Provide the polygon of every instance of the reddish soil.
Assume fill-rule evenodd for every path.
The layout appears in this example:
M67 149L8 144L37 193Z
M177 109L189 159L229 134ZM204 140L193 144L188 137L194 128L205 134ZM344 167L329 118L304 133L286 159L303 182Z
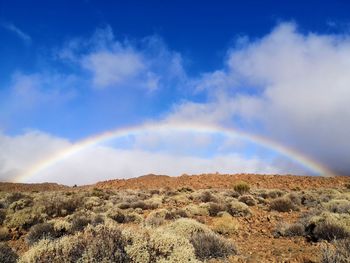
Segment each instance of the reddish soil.
M0 182L0 191L13 192L34 192L39 191L37 192L47 191L51 191L64 190L70 188L67 186L61 185L54 183L48 183L32 184L14 183L4 182Z
M329 188L343 188L345 185L350 183L350 177L343 176L331 177L305 176L281 175L269 175L247 174L223 174L225 175L217 174L187 175L183 175L178 177L173 177L162 175L155 175L151 174L136 178L126 179L119 179L100 182L93 186L100 188L133 189L158 189L167 187L172 188L190 187L196 189L221 188L230 188L239 181L245 181L252 187L257 188L293 190L298 189L306 190L308 189Z

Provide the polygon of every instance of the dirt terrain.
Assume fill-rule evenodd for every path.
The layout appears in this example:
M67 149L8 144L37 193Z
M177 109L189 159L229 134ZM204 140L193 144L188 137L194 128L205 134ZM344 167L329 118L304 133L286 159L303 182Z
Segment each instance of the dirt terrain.
M22 192L49 191L56 191L60 190L69 189L69 187L67 186L54 183L38 183L34 184L16 183L4 182L0 182L0 191L11 192Z
M339 177L296 176L292 175L229 174L213 174L191 175L184 175L177 177L172 177L164 175L155 175L151 174L136 178L105 181L97 183L94 187L105 189L140 189L144 190L168 188L171 189L178 189L182 187L189 187L195 189L229 189L237 183L243 181L248 183L252 188L275 189L294 191L303 190L313 190L327 188L344 189L350 182L350 177L345 176ZM282 213L267 210L260 207L252 207L252 216L248 218L244 217L238 219L241 227L237 234L233 239L239 248L243 251L250 251L243 256L234 258L233 261L244 262L319 262L319 257L320 243L307 242L305 238L299 237L288 238L284 237L274 237L273 233L279 222L294 223L307 209ZM206 223L210 224L210 220Z
M23 262L41 262L35 251L46 251L37 248L28 242L33 227L48 222L61 230L53 236L57 240L63 236L73 237L83 235L76 240L84 238L85 232L80 232L97 218L102 217L102 223L109 227L112 218L118 227L135 229L134 231L148 231L146 236L151 235L156 230L165 227L185 218L199 222L236 247L236 252L226 257L208 258L210 262L316 262L331 263L322 259L325 246L332 254L336 245L333 241L332 230L341 234L334 239L343 238L350 239L350 177L324 177L280 175L235 174L231 175L212 174L192 175L184 175L177 177L151 174L131 179L119 179L101 182L92 185L73 187L49 183L35 184L0 183L3 220L0 237L16 252ZM334 224L330 230L316 231L309 229L313 224L320 229L326 221ZM25 258L27 250L34 259ZM75 224L83 224L81 228L71 227ZM38 237L37 228L34 236ZM48 236L45 229L43 236ZM100 228L94 226L93 231ZM54 261L54 253L50 259ZM218 228L219 221L222 225Z
M155 175L151 174L136 178L128 179L118 179L96 183L95 187L102 188L129 189L158 189L168 187L174 189L184 187L190 187L196 189L203 189L218 188L222 189L231 187L236 183L240 181L248 182L251 187L271 189L283 189L288 190L326 188L335 188L344 187L344 184L350 183L350 177L343 176L331 177L305 176L283 175L271 175L249 174L213 174L191 175L182 175L178 177L172 177L164 175Z

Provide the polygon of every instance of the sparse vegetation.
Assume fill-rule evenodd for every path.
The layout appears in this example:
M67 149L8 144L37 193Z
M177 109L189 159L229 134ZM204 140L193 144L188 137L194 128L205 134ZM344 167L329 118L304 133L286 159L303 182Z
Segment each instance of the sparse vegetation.
M253 196L249 195L243 195L239 197L238 200L239 201L243 203L244 203L249 206L253 206L256 205L256 202Z
M325 240L330 241L334 240L343 239L349 237L350 235L349 231L347 230L345 226L333 222L329 222L325 221L326 222L322 222L317 225L316 226L313 232L314 237L319 240Z
M234 185L234 190L240 194L243 194L249 192L250 188L250 187L247 183L242 181L243 182L240 182Z
M289 198L281 197L282 198L277 198L271 201L270 204L270 209L273 210L280 212L288 212L293 210L297 210L298 209L296 205L294 204L293 203Z
M56 233L52 224L48 223L44 222L46 223L41 223L33 226L30 230L27 235L26 240L29 245L33 245L35 243L44 238L47 239L51 239L55 238L57 234Z
M203 233L199 232L194 234L191 239L191 243L194 247L196 256L201 260L206 260L220 258L225 258L229 256L237 253L236 247L230 242L223 238L211 233Z
M214 219L212 224L212 228L214 231L215 232L224 235L230 235L236 233L239 228L239 224L238 221L229 214L228 213L224 213L219 217Z
M348 239L335 241L333 244L324 244L322 248L322 256L321 263L348 263L350 260L350 238L348 238Z
M13 263L17 262L18 256L6 243L0 243L0 262L7 263Z
M8 192L0 191L0 242L2 242L0 262L108 262L138 262L142 263L161 262L243 262L249 258L254 262L263 262L267 258L278 262L309 257L312 262L346 262L347 252L350 235L350 194L343 184L337 189L328 188L322 189L302 190L294 185L292 190L273 188L269 189L255 188L244 181L233 184L227 184L227 188L214 188L198 189L198 187L180 186L147 190L113 190L97 188L69 188L65 190L49 191ZM261 242L266 242L265 249L255 244L255 237ZM249 253L254 250L255 256ZM2 259L8 256L8 261ZM268 246L272 242L274 246Z

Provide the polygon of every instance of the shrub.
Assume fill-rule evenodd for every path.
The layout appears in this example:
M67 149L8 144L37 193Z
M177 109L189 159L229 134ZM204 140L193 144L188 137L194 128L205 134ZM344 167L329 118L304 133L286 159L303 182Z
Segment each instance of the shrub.
M278 225L275 234L277 236L283 236L287 237L300 236L304 236L305 234L305 229L304 225L300 223L288 224L283 223Z
M71 229L72 225L71 223L64 219L60 218L61 219L57 219L51 220L48 222L52 224L54 229L57 234L58 237L60 237L67 234L71 233Z
M280 197L282 197L285 193L284 191L277 189L272 189L274 190L269 190L267 193L267 197L273 199Z
M7 263L13 263L17 262L18 256L6 243L0 243L0 262Z
M152 195L159 195L160 194L160 190L156 189L152 189L148 192Z
M203 261L206 260L218 258L225 258L229 256L237 253L236 247L230 242L225 239L218 236L212 233L196 233L191 237L190 241L194 248L195 252L197 258Z
M74 235L65 237L51 241L45 239L40 241L22 256L19 263L44 262L60 263L64 258L64 262L130 262L130 259L126 253L124 248L127 244L125 239L122 235L120 229L114 226L99 225L95 227L90 226L85 229L84 232L78 232Z
M108 212L108 217L119 223L126 223L135 222L139 223L143 220L142 216L141 216L136 213L124 213L122 210L118 209L116 210L112 210Z
M118 205L119 208L125 210L123 209L127 209L131 208L131 207L130 203L126 202L123 202Z
M346 200L332 200L325 204L325 206L328 211L335 213L350 213L350 201Z
M149 257L149 262L197 262L195 255L195 251L189 240L181 236L177 236L172 233L170 233L157 230L150 234L148 245Z
M131 203L130 207L134 209L138 208L141 208L143 210L152 210L157 208L158 206L158 204L151 202L138 201Z
M24 198L13 202L9 205L9 209L11 209L13 211L17 211L25 208L26 207L32 206L33 202L34 201L30 198Z
M282 197L283 198L277 198L271 201L270 204L270 209L273 210L280 212L288 212L292 210L297 210L297 208L292 202L290 199Z
M170 211L168 211L170 212L166 214L165 217L166 220L172 220L180 218L187 218L189 217L187 212L185 210L181 209L174 209Z
M6 210L4 209L0 209L0 223L1 225L4 221L6 217Z
M176 190L179 192L182 193L191 193L195 191L190 187L184 186L186 187L182 187Z
M247 183L242 181L243 182L240 182L235 185L234 186L234 190L240 194L243 194L249 192L250 188L250 187Z
M130 205L130 207L134 209L139 208L143 209L141 210L146 210L150 207L143 201L135 201L137 202L132 202Z
M85 201L84 207L89 210L92 210L93 208L101 206L103 202L99 197L93 196L92 197L88 197Z
M206 203L202 204L198 205L193 204L187 205L187 206L183 208L186 213L191 217L198 216L207 216L209 215L208 208L209 210L209 205Z
M72 233L79 231L81 231L92 221L85 216L83 215L79 215L74 217L71 223L71 229L70 229Z
M209 212L209 216L213 216L211 217L217 216L218 213L222 211L225 211L225 206L222 204L214 203L210 202L212 203L209 203L208 212Z
M217 202L217 198L210 192L209 191L205 191L201 193L199 197L199 199L200 201L205 203L210 202Z
M341 239L349 237L350 235L349 231L343 226L338 223L336 223L328 221L323 221L325 222L321 222L314 228L313 233L314 237L318 240L322 239L324 240L331 241L335 239Z
M296 206L300 206L301 204L301 198L298 194L294 193L290 193L286 195L286 198L290 199L292 203L296 205Z
M97 188L93 188L90 194L90 196L95 197L97 197L105 200L109 199L109 194L101 189Z
M299 223L296 223L291 225L286 229L285 234L285 236L303 236L305 233L305 229L304 225L303 225Z
M189 238L195 234L196 233L203 233L212 232L206 225L202 224L197 221L193 219L185 218L181 218L163 227L162 230L166 232L173 233L173 234L187 238Z
M8 229L4 227L1 227L0 230L0 241L7 241L11 239L11 236Z
M242 202L249 206L252 206L256 205L256 202L254 198L252 197L254 196L248 195L243 195L239 197L238 201Z
M26 197L25 195L19 192L15 192L10 194L6 197L5 201L7 205L8 206L14 202Z
M108 217L109 217L115 221L119 223L125 223L126 219L125 215L122 210L117 209L115 210L109 211L108 213Z
M52 239L56 237L56 233L52 224L48 223L41 223L31 227L31 228L27 235L26 240L29 245L32 245L40 240L44 238L48 239Z
M329 244L321 246L321 250L322 254L321 259L321 263L348 263L350 258L350 240L348 237L348 239L336 241L333 243L334 247Z
M234 233L237 232L238 228L239 228L239 224L235 218L234 218L229 214L225 212L221 217L216 218L213 220L212 229L217 233L225 235L229 235Z
M16 212L9 217L6 218L5 223L8 227L13 228L18 228L26 230L30 228L30 227L39 223L43 222L44 218L42 214L41 214L37 211L33 211L29 208L25 208Z
M157 227L164 224L165 223L165 219L170 216L170 214L168 210L164 209L159 209L161 210L156 210L151 212L147 217L145 221L146 226Z
M251 214L251 211L250 211L248 206L245 204L241 202L237 201L233 201L226 206L226 211L233 216L247 216Z
M158 204L152 203L147 203L143 201L136 201L131 203L125 202L121 203L117 206L121 209L127 209L131 208L135 209L139 208L143 210L149 210L156 209L158 206Z
M224 192L224 196L236 198L237 198L241 195L239 193L233 190L228 190Z
M82 197L75 195L74 195L69 196L69 197L57 194L55 195L51 195L44 197L40 201L40 202L43 207L43 212L47 214L50 217L60 217L72 214L73 213L79 208L82 207L83 203Z

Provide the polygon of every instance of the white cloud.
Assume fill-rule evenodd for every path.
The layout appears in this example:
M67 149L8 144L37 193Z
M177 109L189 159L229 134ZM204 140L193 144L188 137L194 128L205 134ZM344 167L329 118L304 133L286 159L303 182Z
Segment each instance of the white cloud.
M110 52L103 51L88 55L84 57L81 63L84 68L90 71L93 75L93 82L96 87L102 88L118 84L122 84L131 79L137 77L141 70L145 67L140 56L134 52L130 51Z
M196 81L200 90L205 90L209 96L208 102L200 103L186 102L176 107L168 119L172 120L177 119L205 120L228 125L238 125L254 132L259 132L286 145L305 153L340 173L350 173L348 162L350 155L350 142L348 138L350 133L350 35L323 35L315 33L304 34L297 31L296 26L290 23L283 23L276 27L271 33L260 39L252 41L248 41L229 51L225 68L214 72L205 74L202 78Z
M135 42L131 42L127 40L117 40L114 35L110 26L103 29L97 29L90 39L86 39L78 38L69 40L63 48L59 50L57 57L68 62L73 63L84 69L90 74L92 85L97 88L124 88L143 89L149 91L153 91L160 88L180 86L182 82L186 80L186 75L183 69L181 54L169 50L159 36L150 36Z
M135 177L150 173L163 174L175 176L185 173L192 174L215 172L228 173L241 172L264 173L283 173L297 170L288 166L288 171L284 170L285 165L281 166L255 157L245 157L237 153L214 154L211 158L192 155L178 154L176 150L164 152L146 150L141 147L128 149L118 149L107 146L97 145L60 160L41 172L35 173L32 177L22 179L28 182L56 182L66 184L87 184L102 180L117 178L126 178ZM64 139L40 132L32 131L19 136L10 136L0 135L0 146L2 150L0 156L0 174L1 180L11 180L17 175L22 174L32 167L72 145L72 143ZM186 148L193 138L191 136L186 139L182 137L182 141L174 140L177 146ZM206 144L208 140L204 137L193 143L193 145ZM176 134L170 137L164 134L164 138L176 138Z
M11 23L3 23L2 26L4 28L15 34L18 37L26 43L31 43L32 39L29 35L25 33L20 29L18 27Z
M70 145L70 143L66 140L59 138L37 131L30 131L22 135L14 136L8 136L0 133L0 174L1 180L13 180L13 176L20 174L24 169L29 167L32 165L41 161L45 158Z

